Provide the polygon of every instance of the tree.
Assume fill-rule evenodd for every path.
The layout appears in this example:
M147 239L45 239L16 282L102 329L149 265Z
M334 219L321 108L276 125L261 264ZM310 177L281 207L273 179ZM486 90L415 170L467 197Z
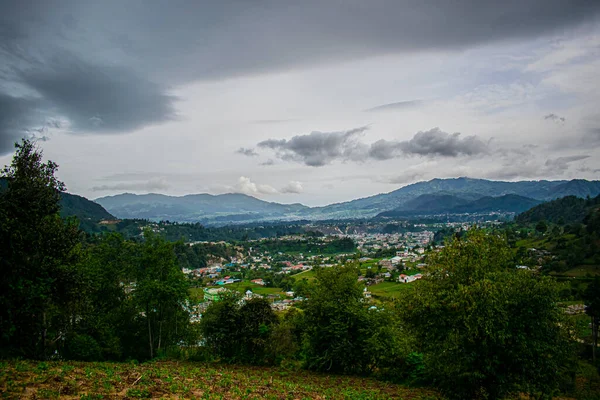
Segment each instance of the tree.
M77 222L73 220L66 221L60 218L60 192L65 190L65 185L55 177L58 165L51 161L43 162L42 152L33 142L24 139L15 145L16 151L11 164L1 171L0 178L5 188L0 190L0 322L2 353L39 358L48 357L50 346L55 346L68 330L74 317L75 305L82 295L78 288L83 278L76 265L80 255L80 235Z
M204 313L200 325L200 329L204 343L214 355L221 358L225 361L234 361L239 353L240 341L241 334L239 324L240 319L239 305L240 297L239 293L231 292L227 292L221 296L220 301L214 302L210 305Z
M363 353L367 346L368 334L368 313L363 301L362 289L357 281L358 271L352 267L334 267L318 270L312 292L305 309L306 336L304 346L304 351L309 369L342 373L365 373L368 369L368 357Z
M454 238L441 253L430 256L425 276L412 294L404 298L402 313L404 321L416 337L424 354L424 361L428 377L449 395L461 398L498 398L512 391L551 394L561 382L570 364L571 356L571 341L563 314L558 306L560 287L552 278L536 276L531 271L516 270L512 252L502 237L474 230L465 239Z
M188 297L188 285L181 269L178 265L173 243L168 242L163 238L146 230L137 266L137 274L135 283L134 298L143 313L147 327L149 357L152 358L166 346L174 344L178 341L178 336L181 332L178 327L189 322L189 316L183 307Z
M136 271L136 261L139 256L139 244L124 240L120 234L112 233L95 239L89 246L80 267L86 277L84 285L85 299L85 307L82 311L71 334L67 337L63 354L66 358L89 360L117 360L130 358L145 359L146 347L141 344L139 338L145 327L139 320L139 310L132 297L132 292ZM91 354L86 348L98 347L99 351Z
M548 227L547 223L543 220L541 220L536 224L535 229L538 233L543 234L547 231Z
M229 292L224 295L220 301L212 303L204 314L200 326L201 333L207 347L212 351L214 355L228 362L238 362L254 364L264 364L267 360L267 352L270 347L271 334L278 321L277 317L267 300L262 298L255 298L242 302L238 293Z
M271 335L272 329L278 322L277 317L268 301L263 298L253 298L245 302L240 308L239 314L240 318L238 325L242 334L240 338L241 352L240 357L243 362L247 362L253 364L262 364L265 360L266 352Z
M596 276L591 284L590 283L584 292L583 297L586 306L585 310L586 314L590 316L592 329L592 343L593 349L592 351L594 364L596 361L596 353L598 342L598 334L600 323L600 278Z

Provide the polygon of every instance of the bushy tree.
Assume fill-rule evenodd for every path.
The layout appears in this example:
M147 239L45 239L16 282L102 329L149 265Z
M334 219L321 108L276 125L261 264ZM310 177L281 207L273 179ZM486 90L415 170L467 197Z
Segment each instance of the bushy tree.
M267 351L273 328L278 324L278 319L267 300L260 298L252 299L242 302L238 293L228 292L218 301L211 304L203 315L200 326L201 334L205 344L214 355L228 362L240 362L254 364L261 364L266 363Z
M147 328L147 338L149 357L152 358L167 346L177 342L182 332L179 328L189 324L189 314L184 310L184 305L188 297L188 285L181 269L178 265L174 249L174 244L147 230L144 234L144 241L141 245L140 256L137 262L137 269L135 277L135 288L133 292L133 298L143 314Z
M368 370L369 358L365 351L367 347L369 322L368 312L364 302L362 289L357 281L358 271L353 267L334 267L317 270L316 280L305 308L305 323L306 332L304 344L304 354L308 368L319 371L327 371L341 373L364 373Z
M246 301L241 307L239 312L240 320L238 324L241 332L240 342L241 352L240 356L243 361L253 364L260 364L265 362L266 353L268 344L271 339L272 327L278 324L278 319L269 302L263 298L254 298Z
M80 237L77 221L60 219L60 192L65 190L65 185L54 176L58 167L53 161L43 162L42 152L32 141L24 140L15 145L16 150L12 163L1 171L0 211L0 324L2 353L37 358L47 357L51 348L55 347L69 330L77 308L76 303L83 296L79 288L82 278L76 264L80 256Z
M475 230L462 239L455 238L438 254L430 257L425 277L410 295L403 299L403 316L405 322L415 335L423 352L426 371L430 379L449 394L459 398L498 398L512 391L551 394L563 380L570 364L571 342L562 311L558 306L560 286L550 278L537 276L533 272L516 270L511 250L502 237Z

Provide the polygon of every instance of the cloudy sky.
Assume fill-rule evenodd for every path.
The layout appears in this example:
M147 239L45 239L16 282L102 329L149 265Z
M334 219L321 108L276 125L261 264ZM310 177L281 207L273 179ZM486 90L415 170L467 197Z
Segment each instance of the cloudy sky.
M173 194L242 192L270 201L319 205L390 191L415 181L460 176L504 180L571 179L600 177L600 2L595 0L459 0L455 1L415 0L221 1L65 0L0 0L0 165L9 164L14 142L22 137L36 138L46 156L60 164L59 175L70 191L91 198L124 192Z

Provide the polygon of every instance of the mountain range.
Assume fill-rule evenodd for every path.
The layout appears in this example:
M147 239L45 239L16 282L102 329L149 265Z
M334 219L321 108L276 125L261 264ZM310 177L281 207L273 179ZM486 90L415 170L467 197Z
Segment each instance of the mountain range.
M94 200L117 218L142 218L152 220L166 220L182 222L200 222L204 224L220 224L277 220L292 220L305 219L312 220L369 218L377 216L386 217L400 217L416 215L479 213L501 212L506 213L520 213L540 203L569 195L583 198L597 196L600 192L600 181L590 181L578 179L567 181L529 181L509 182L467 178L435 179L408 185L391 192L321 207L308 207L301 204L282 204L260 200L244 194L224 194L220 195L196 194L176 197L158 194L137 195L128 193L99 198Z

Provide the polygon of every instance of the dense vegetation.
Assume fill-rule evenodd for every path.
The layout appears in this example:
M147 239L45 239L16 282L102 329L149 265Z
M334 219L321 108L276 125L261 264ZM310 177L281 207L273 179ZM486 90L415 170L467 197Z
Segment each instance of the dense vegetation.
M542 201L514 194L508 194L496 197L485 196L474 200L457 195L443 194L425 194L407 202L399 208L381 213L377 216L382 217L403 217L421 215L419 216L445 214L484 213L492 213L496 212L507 213L519 213L529 209L541 203Z
M86 245L75 221L62 219L59 215L60 193L65 186L53 176L58 166L52 162L42 163L42 155L30 141L25 141L17 145L13 163L2 171L8 187L0 192L0 264L2 271L0 279L0 354L4 356L16 356L45 359L57 354L74 359L89 360L141 358L152 358L156 353L186 338L189 316L181 306L186 299L188 287L177 261L172 244L148 232L143 242L129 242L118 236L107 236L94 245Z
M581 198L573 196L566 196L534 207L529 210L524 212L516 217L516 222L523 224L532 223L542 221L550 222L560 224L566 224L581 223L589 213L593 207L600 205L600 196L593 198Z
M85 221L98 222L104 220L114 220L115 218L100 205L81 196L63 192L61 193L60 206L61 206L60 213L63 217L73 216L77 217L80 221Z
M462 239L455 239L441 252L429 257L428 279L424 280L407 299L403 313L404 319L421 344L426 372L447 391L461 398L498 398L511 392L550 393L569 381L567 371L572 370L573 352L568 327L562 312L556 305L560 299L560 287L552 278L536 276L532 272L515 269L514 254L500 237L475 232Z
M318 254L324 254L351 253L356 250L356 245L351 238L339 238L331 239L325 242L308 238L301 240L287 240L283 241L277 240L264 240L249 244L251 246L256 249L275 253L279 252L288 253Z

